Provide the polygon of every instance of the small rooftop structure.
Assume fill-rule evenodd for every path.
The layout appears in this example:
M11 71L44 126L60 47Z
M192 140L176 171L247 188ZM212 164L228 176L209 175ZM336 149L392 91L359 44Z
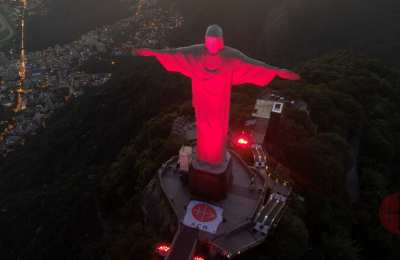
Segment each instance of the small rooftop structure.
M282 113L284 104L280 102L275 102L273 103L272 112L281 114Z
M274 102L274 101L262 99L257 99L255 106L255 110L256 112L252 114L253 117L260 118L268 119L270 118L270 114L272 110Z
M260 144L264 141L267 130L272 113L277 113L282 114L284 104L282 102L278 102L273 100L265 99L257 99L255 106L255 111L257 111L251 115L255 118L254 130L252 131L252 135L253 139L256 144Z
M182 146L179 152L179 166L180 170L185 172L189 172L190 165L192 161L192 147L188 146Z

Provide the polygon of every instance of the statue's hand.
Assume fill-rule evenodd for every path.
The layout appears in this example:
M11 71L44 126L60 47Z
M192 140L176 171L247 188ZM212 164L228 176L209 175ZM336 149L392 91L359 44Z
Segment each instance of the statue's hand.
M292 80L299 80L301 77L296 73L289 70L283 69L282 69L278 71L278 76L283 79Z
M141 56L145 56L145 57L149 56L153 56L153 52L150 49L146 48L137 48L139 49L134 49L133 51L133 55Z

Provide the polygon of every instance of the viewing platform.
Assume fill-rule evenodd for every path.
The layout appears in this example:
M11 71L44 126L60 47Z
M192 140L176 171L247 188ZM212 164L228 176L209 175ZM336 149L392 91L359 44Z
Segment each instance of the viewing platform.
M278 192L285 196L291 193L289 189L269 178L266 172L256 171L252 170L238 155L230 150L232 161L232 184L229 189L225 199L217 201L208 201L190 193L188 182L188 173L179 170L177 155L166 162L160 170L158 176L160 185L163 192L178 220L179 226L184 226L183 222L187 211L187 207L190 202L194 200L203 201L223 209L223 218L222 222L215 233L209 232L199 229L194 243L189 243L182 238L182 234L178 231L175 236L174 242L182 241L191 246L195 243L206 244L210 250L210 255L222 255L228 257L232 257L260 244L265 240L267 234L255 230L256 220L265 217L261 215L272 212L265 212L265 204L271 193ZM284 204L280 203L279 215L283 208ZM185 245L173 245L179 248ZM173 259L172 256L166 259ZM272 219L268 217L270 223Z

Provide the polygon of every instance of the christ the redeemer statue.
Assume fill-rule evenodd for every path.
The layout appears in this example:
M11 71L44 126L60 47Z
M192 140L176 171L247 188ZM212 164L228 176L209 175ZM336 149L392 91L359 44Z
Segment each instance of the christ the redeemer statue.
M225 153L225 145L228 131L231 93L231 86L248 83L260 86L266 86L277 76L284 79L293 80L298 80L299 76L295 73L288 70L270 66L265 63L248 57L239 51L233 48L224 45L223 32L221 28L217 25L212 25L207 28L205 39L205 44L199 44L181 48L161 50L152 50L144 48L134 50L135 54L141 56L152 56L156 58L166 70L173 72L178 72L192 79L192 103L195 111L197 135L197 147L196 149L197 159L210 165L220 165L224 159Z

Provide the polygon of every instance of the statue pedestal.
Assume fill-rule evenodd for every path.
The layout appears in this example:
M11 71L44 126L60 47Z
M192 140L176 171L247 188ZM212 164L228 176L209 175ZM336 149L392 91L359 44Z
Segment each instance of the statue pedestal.
M231 157L227 151L224 161L219 165L211 165L207 163L197 160L196 154L194 154L191 168L189 174L189 186L190 192L194 195L199 196L207 200L217 201L225 198L230 187L232 182L232 174Z

